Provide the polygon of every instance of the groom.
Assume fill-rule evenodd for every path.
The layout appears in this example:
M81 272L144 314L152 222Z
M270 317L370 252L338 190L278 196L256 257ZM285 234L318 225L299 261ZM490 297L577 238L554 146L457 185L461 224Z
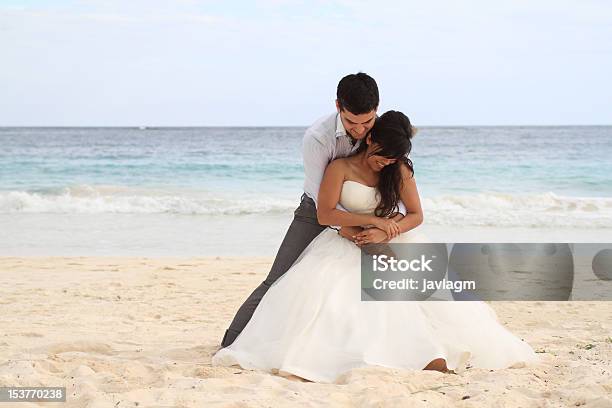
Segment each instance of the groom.
M288 270L306 247L328 226L318 224L316 206L319 187L327 165L336 158L348 156L356 150L361 140L365 138L374 124L379 103L379 92L375 79L362 72L343 77L337 87L336 112L320 119L306 130L303 140L303 158L305 174L304 192L299 206L294 212L294 218L283 240L267 278L256 288L239 309L223 338L221 346L226 347L233 343L250 319L259 303L271 285ZM356 227L344 227L338 232L344 237L349 239L363 229Z

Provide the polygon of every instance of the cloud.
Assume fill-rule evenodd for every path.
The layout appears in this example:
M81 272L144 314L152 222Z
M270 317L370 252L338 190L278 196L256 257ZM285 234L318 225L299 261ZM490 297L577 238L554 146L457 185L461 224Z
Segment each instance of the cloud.
M19 8L11 4L0 7L0 44L4 59L0 74L0 124L84 124L235 125L306 124L333 107L335 84L344 74L361 70L374 74L381 88L384 108L400 108L412 112L418 124L521 123L557 123L570 116L575 123L610 123L610 83L607 72L612 71L611 28L601 22L610 17L610 6L597 2L504 1L492 3L483 1L459 2L435 0L431 2L384 1L375 4L364 1L261 1L238 3L186 0L136 0L128 2L94 0L54 2L33 1Z

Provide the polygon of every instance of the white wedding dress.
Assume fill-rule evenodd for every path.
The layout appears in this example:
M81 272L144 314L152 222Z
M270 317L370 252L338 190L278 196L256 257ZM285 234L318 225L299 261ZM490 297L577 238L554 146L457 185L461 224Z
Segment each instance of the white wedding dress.
M283 374L292 374L315 382L333 382L342 374L354 368L369 365L421 370L434 359L445 358L449 369L461 372L467 364L476 368L497 369L518 366L539 360L532 348L498 322L496 314L488 304L480 301L361 301L360 284L360 249L353 243L337 234L334 229L325 229L305 250L288 271L271 286L242 332L231 345L218 351L212 358L213 365L238 365L246 369L256 369ZM346 181L343 185L340 202L350 212L373 213L377 203L376 189L354 181ZM399 235L392 242L428 242L413 231Z

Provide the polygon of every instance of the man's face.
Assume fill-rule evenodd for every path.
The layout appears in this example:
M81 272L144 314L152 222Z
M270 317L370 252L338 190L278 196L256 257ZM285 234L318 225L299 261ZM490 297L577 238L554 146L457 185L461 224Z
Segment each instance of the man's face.
M340 116L345 129L354 139L361 140L369 133L374 124L376 116L376 110L373 110L367 113L355 115L346 109L340 109L337 105Z

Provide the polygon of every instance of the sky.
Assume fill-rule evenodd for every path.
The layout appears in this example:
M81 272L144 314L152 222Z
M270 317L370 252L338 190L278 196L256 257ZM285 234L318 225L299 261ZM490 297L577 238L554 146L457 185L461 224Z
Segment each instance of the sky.
M333 110L337 83L346 74L363 71L377 79L381 97L380 113L392 108L405 112L416 126L497 125L612 125L612 2L605 0L420 1L298 0L225 1L171 0L92 0L88 1L50 0L0 0L0 126L305 126Z

